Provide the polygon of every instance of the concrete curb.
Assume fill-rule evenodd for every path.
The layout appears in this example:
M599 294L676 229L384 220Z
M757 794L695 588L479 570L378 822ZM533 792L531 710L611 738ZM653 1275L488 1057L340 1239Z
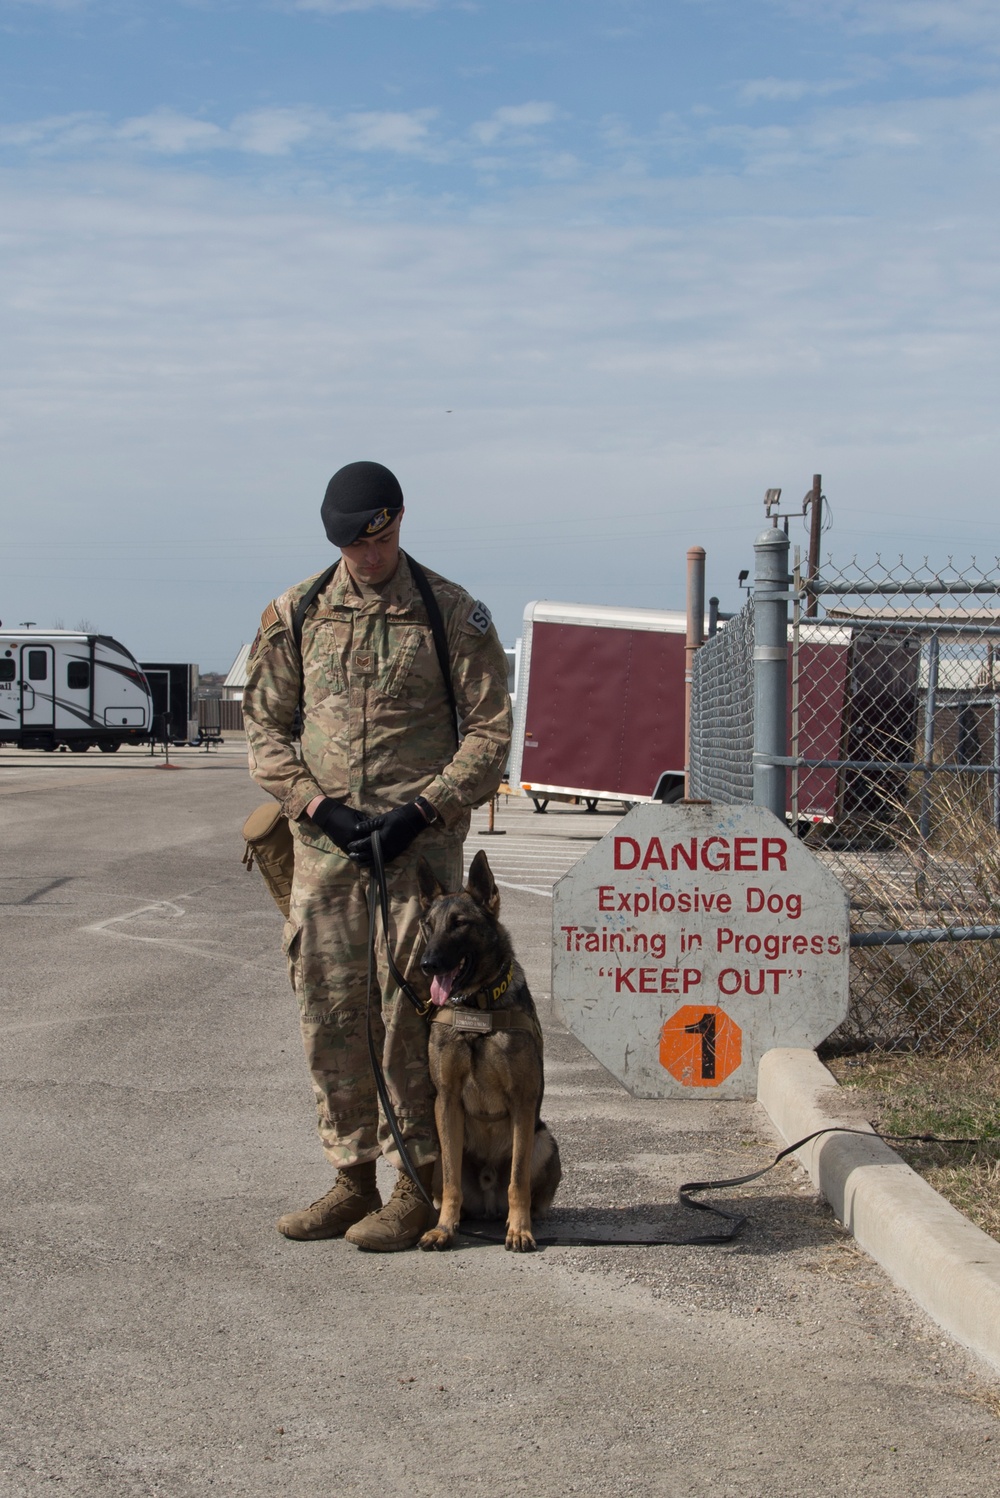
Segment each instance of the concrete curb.
M811 1143L795 1154L838 1217L858 1242L940 1326L995 1367L1000 1369L1000 1245L956 1210L879 1139L832 1133ZM811 1049L778 1049L767 1051L759 1066L758 1099L788 1144L830 1124L873 1132Z

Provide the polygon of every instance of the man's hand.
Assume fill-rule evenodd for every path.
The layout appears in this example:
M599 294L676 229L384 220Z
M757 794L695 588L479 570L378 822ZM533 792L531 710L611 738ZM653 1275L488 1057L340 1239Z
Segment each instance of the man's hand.
M309 817L334 844L344 852L349 852L349 846L359 835L364 819L358 812L344 803L335 801L328 797L322 799L312 812L308 813Z
M415 801L384 814L360 822L356 835L357 840L352 842L347 850L350 857L357 864L370 867L373 863L371 835L375 830L379 832L384 863L389 863L406 851L417 836L428 824L428 819Z

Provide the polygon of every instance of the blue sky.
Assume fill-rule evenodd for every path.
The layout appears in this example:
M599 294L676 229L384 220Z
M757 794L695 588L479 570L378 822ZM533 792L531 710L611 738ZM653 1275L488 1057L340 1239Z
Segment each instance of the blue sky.
M1000 11L993 0L564 0L318 0L174 4L167 0L0 0L0 453L8 542L0 562L0 619L97 623L147 658L170 656L225 670L270 597L329 560L317 510L330 472L360 456L393 466L408 497L404 544L489 602L507 641L532 597L682 607L685 548L707 547L710 589L731 607L772 485L797 502L819 470L833 509L833 556L996 557Z

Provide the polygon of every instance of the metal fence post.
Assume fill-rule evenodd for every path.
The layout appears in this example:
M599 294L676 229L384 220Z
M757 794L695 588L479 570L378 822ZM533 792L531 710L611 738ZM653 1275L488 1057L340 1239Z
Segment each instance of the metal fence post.
M924 715L923 755L925 769L922 780L919 825L920 835L925 847L930 838L931 826L931 777L932 773L939 673L940 647L940 636L935 632L929 637L927 655L927 682Z
M787 633L789 577L788 570L789 538L782 529L774 528L762 533L755 542L754 636L754 745L753 804L769 808L784 822L786 811L786 766L770 762L772 758L787 756Z
M993 823L995 829L1000 833L1000 767L1000 720L1000 698L994 697L992 706L993 722L993 764L995 768L992 777L992 801ZM990 672L990 683L992 687L993 674L991 661Z
M705 580L705 562L706 554L704 548L698 546L687 549L687 612L685 658L685 740L684 794L687 799L691 796L691 728L693 659L703 642L704 632Z

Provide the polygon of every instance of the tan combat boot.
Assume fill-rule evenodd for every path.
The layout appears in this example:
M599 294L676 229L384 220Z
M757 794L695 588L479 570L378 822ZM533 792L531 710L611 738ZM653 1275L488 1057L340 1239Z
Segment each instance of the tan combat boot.
M372 1161L339 1169L335 1184L328 1193L305 1209L283 1215L277 1222L278 1231L289 1238L299 1240L316 1240L343 1236L348 1227L378 1210L382 1202L376 1186L376 1162Z
M438 1212L426 1204L410 1177L401 1169L391 1198L383 1207L352 1226L345 1235L348 1241L363 1250L378 1252L392 1252L411 1248L436 1221ZM417 1167L417 1174L427 1193L431 1194L434 1164Z

